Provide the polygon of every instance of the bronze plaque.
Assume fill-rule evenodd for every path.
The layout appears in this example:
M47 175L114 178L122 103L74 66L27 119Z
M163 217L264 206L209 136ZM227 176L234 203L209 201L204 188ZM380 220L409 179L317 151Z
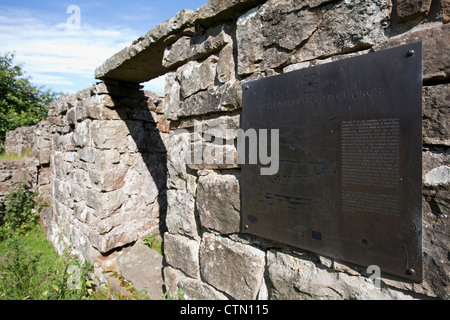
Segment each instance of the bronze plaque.
M242 127L246 137L245 162L242 166L242 231L331 257L364 266L378 265L382 271L418 282L422 281L422 44L416 43L245 83L243 87ZM267 161L260 161L266 149L268 157L272 146L278 146L278 163L272 158L276 173L262 175L260 170L269 166ZM254 158L250 130L258 133L260 139L265 130L269 138L264 146L257 140L259 158L254 165L249 159ZM270 132L278 132L278 137L271 136Z

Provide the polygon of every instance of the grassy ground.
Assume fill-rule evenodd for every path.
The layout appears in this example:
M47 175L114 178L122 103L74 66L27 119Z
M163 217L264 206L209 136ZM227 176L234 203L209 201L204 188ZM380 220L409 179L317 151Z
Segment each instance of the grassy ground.
M132 285L118 275L120 285L126 289L126 293L112 292L111 286L103 285L101 290L95 288L92 264L81 263L74 257L66 255L60 257L47 240L42 226L38 223L40 210L43 208L43 204L37 201L37 193L32 190L30 186L24 183L19 183L6 196L6 203L1 203L0 210L0 300L97 300L118 299L123 300L148 299L145 293L137 291ZM150 247L162 253L161 243L156 235L147 235L144 243ZM185 299L181 292L175 297L160 297L165 300Z
M96 298L92 289L92 283L89 278L90 266L80 264L78 260L67 257L60 257L53 249L45 237L45 233L39 224L24 235L16 235L0 242L0 299L7 300L73 300L92 299ZM68 270L74 270L73 275Z
M4 153L0 153L0 162L2 161L6 161L21 160L25 158L31 157L33 155L32 150L32 148L25 148L21 154L13 153L7 153L9 154Z

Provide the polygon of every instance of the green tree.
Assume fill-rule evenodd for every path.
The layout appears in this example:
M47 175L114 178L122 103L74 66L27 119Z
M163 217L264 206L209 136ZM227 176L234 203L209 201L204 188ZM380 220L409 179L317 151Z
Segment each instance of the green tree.
M30 78L24 76L24 72L21 65L14 63L14 53L7 53L0 56L0 153L5 139L6 132L24 126L28 126L36 124L47 117L50 102L57 98L58 94L48 89L34 85L30 82Z

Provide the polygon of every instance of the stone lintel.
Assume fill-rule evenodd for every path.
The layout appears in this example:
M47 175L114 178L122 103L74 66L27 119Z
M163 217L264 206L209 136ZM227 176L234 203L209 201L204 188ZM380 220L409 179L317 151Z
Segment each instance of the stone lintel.
M183 36L193 36L193 25L200 24L206 26L219 22L232 19L237 15L265 1L266 0L210 0L209 2L195 11L184 9L176 14L173 18L163 22L151 30L144 36L136 40L128 47L116 53L95 70L95 78L101 80L116 80L125 81L133 83L142 83L163 75L171 69L164 66L162 62L165 48L176 41Z

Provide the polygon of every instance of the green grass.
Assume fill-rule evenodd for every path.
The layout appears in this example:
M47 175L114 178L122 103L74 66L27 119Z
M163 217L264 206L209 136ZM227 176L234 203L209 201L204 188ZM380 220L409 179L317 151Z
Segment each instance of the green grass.
M152 234L154 235L145 235L143 242L144 244L145 245L157 252L161 255L164 255L162 244L158 239L158 235L156 234Z
M50 243L46 240L45 233L40 225L36 225L32 230L25 234L16 235L0 242L0 299L5 300L71 300L94 299L94 292L92 289L92 283L89 277L90 266L82 264L77 260L69 257L61 257L55 252ZM80 274L78 282L79 286L70 285L68 270L69 266L75 266L75 269L80 270Z
M0 162L3 161L10 161L23 160L21 159L32 157L33 153L32 152L32 148L26 148L20 153L22 154L13 153L15 152L5 154L5 153L0 154Z

